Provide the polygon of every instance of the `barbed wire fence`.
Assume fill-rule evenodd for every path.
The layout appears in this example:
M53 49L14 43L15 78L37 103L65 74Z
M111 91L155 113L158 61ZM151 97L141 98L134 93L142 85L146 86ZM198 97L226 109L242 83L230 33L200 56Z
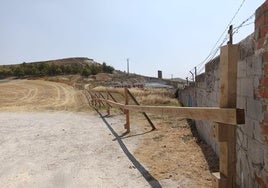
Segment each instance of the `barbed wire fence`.
M232 27L233 20L235 19L245 2L245 0L243 0L232 18L218 39L209 53L205 59L190 70L189 71L186 78L187 82L194 82L196 77L205 71L205 67L206 63L210 62L214 63L213 62L218 60L219 59L215 58L217 56L220 49L227 40L231 38L229 37L232 36L238 33L240 29L246 26L248 26L254 23L254 21L250 21L254 18L255 18L255 13L254 13L242 22L237 26L233 28ZM230 30L230 27L231 28L233 29ZM229 30L227 33L228 28Z

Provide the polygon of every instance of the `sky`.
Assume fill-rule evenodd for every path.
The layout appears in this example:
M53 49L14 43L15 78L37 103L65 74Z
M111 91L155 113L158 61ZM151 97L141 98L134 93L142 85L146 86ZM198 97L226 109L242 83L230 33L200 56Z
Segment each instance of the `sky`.
M156 77L158 69L162 71L165 78L177 77L184 78L189 76L189 71L204 61L228 25L244 0L202 0L204 1L163 0L64 0L0 0L0 64L18 64L24 62L40 61L72 57L88 57L100 63L105 62L117 69L123 71L127 70L127 61L129 57L129 71L133 73ZM235 27L251 16L265 0L245 0L242 6L232 23ZM254 31L254 18L247 22L247 26L240 28L234 36L234 43L239 42Z

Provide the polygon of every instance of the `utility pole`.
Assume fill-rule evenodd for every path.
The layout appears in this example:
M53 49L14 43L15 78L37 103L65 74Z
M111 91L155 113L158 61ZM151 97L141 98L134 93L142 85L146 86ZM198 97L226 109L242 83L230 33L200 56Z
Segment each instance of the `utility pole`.
M127 58L127 75L129 75L129 58Z

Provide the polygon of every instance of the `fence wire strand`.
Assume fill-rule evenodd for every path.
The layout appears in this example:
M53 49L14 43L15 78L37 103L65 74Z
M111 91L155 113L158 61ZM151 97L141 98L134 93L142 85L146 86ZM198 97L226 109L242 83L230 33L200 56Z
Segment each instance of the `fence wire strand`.
M191 72L195 71L196 68L196 71L197 75L201 74L205 69L205 64L213 60L218 53L220 49L228 39L229 38L229 34L226 34L228 29L238 14L245 2L245 0L243 0L232 18L227 26L216 42L206 58L192 69L188 72L187 77L192 79L190 80L193 81L194 81L194 77L193 79ZM234 35L239 32L240 29L246 26L253 24L254 22L247 23L255 17L255 13L253 13L253 14L242 22L236 27L234 27L232 34L233 35ZM223 39L223 37L225 33L225 37ZM221 41L222 41L220 44L218 43Z

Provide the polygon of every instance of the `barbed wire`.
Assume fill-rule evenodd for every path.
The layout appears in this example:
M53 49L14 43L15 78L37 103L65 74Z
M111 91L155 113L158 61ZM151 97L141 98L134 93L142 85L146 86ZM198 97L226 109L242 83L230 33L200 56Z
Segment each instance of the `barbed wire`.
M250 17L243 21L241 24L234 28L233 33L233 34L238 33L238 30L243 27L251 24L255 22L252 22L245 25L245 23L246 23L255 17L255 13L253 13Z
M229 28L229 27L232 23L235 18L241 9L243 5L245 2L245 0L243 0L239 7L230 21L227 26L218 39L211 50L208 56L200 63L201 65L204 64L211 55L215 49L217 45L226 32Z
M227 32L228 29L237 15L241 9L245 2L245 0L243 0L232 18L225 29L216 42L206 58L192 69L191 69L187 75L188 79L189 78L193 75L190 73L194 71L198 74L197 75L201 74L204 70L205 68L205 64L213 60L218 53L222 45L228 40L229 36L229 35ZM236 27L233 30L232 35L236 34L241 28L252 24L255 22L246 23L248 22L255 17L255 13L253 13L253 14L242 22ZM219 43L224 35L225 33L225 36L220 44ZM194 81L194 78L192 78L192 81Z

